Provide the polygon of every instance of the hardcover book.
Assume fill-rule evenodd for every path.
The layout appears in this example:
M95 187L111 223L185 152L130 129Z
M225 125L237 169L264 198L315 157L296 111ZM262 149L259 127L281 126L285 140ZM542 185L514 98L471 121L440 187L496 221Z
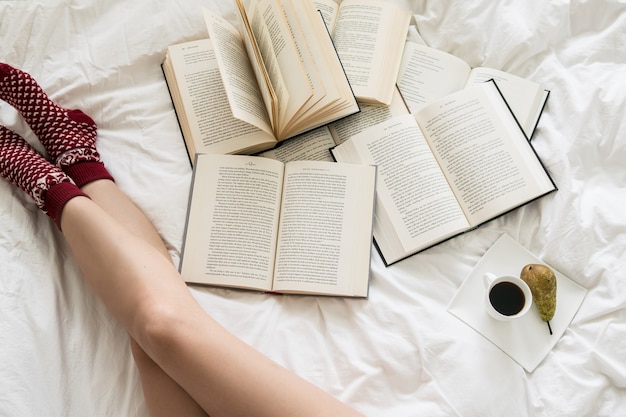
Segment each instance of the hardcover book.
M512 113L495 82L489 81L454 93L427 105L413 115L398 116L361 132L332 150L336 161L378 165L378 171L374 233L375 242L386 264L391 264L461 233L466 232L484 223L556 190L556 186Z
M368 297L376 170L375 166L318 161L295 161L286 163L258 156L199 154L195 163L193 181L180 266L182 277L189 283L249 289L267 292L330 295L350 297Z
M411 41L407 41L403 53L402 60L397 81L399 88L411 111L416 112L425 105L433 101L464 88L493 79L497 84L516 118L522 127L527 138L531 139L549 96L550 91L543 88L537 83L501 70L485 67L471 68L466 62L451 54Z
M303 2L296 7L290 1L252 0L245 4L237 0L242 29L241 33L229 22L205 9L204 13L209 38L170 46L162 66L192 163L197 152L224 153L253 153L272 148L279 142L359 111L359 107L322 18L310 2Z

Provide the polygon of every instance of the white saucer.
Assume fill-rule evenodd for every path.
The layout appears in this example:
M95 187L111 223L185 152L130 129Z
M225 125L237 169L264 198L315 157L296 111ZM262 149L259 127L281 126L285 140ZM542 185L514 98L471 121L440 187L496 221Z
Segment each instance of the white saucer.
M552 268L557 278L557 303L555 315L550 322L553 333L551 336L546 322L542 321L535 305L525 316L510 322L504 322L491 318L485 310L483 276L487 271L497 275L510 274L518 276L525 264L538 263L547 264L536 257L507 234L503 234L485 254L461 285L448 307L448 311L474 329L505 352L530 373L534 370L554 346L571 322L582 303L587 291L586 289Z

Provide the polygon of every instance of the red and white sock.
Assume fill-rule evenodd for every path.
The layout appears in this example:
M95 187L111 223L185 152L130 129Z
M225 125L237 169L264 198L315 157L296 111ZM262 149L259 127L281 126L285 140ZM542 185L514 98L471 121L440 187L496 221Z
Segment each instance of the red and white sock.
M0 176L17 186L32 197L38 207L45 213L52 218L60 228L59 217L62 209L69 200L78 196L87 196L77 186L67 174L52 164L40 154L21 137L4 126L0 126Z
M97 125L90 117L80 110L69 110L59 106L51 100L30 74L4 63L0 63L0 98L15 107L29 125L44 146L49 156L55 164L70 176L79 187L98 179L113 179L104 166L95 145L97 133Z

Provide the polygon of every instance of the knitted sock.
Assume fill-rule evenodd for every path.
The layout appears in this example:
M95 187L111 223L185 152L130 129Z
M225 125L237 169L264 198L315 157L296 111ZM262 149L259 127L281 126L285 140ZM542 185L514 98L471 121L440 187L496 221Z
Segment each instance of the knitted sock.
M0 126L0 176L17 186L32 197L39 208L54 220L60 229L59 216L62 209L69 200L77 196L87 196L76 185L69 176L57 167L53 165L40 154L21 137L4 126Z
M104 166L95 145L97 133L97 126L91 118L80 110L69 110L59 106L51 100L30 74L4 63L0 63L0 98L15 107L38 137L52 161L72 178L79 187L98 179L113 179Z

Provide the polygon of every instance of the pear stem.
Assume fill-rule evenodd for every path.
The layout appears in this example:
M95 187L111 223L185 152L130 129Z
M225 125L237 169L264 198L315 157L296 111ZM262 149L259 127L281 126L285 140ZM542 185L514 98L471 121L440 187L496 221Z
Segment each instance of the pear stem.
M549 329L550 335L554 334L553 333L551 326L549 321L546 321L547 324Z

